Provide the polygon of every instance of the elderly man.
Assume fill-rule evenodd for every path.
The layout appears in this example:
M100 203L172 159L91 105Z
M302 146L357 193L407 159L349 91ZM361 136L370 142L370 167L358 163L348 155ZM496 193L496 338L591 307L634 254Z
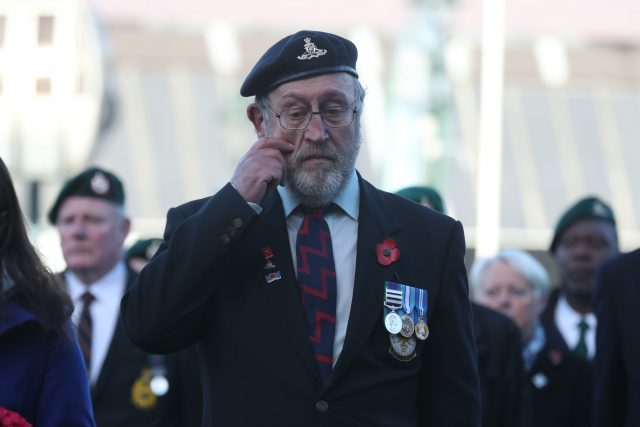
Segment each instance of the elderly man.
M400 197L379 191L356 173L354 165L360 146L360 120L364 95L355 67L357 52L352 42L336 35L304 30L279 41L260 58L242 86L240 95L256 97L246 110L259 138L240 161L229 183L213 196L171 209L168 215L163 245L121 302L125 329L135 343L152 352L171 352L198 341L205 396L204 425L353 426L478 426L480 421L478 381L464 258L465 246L461 223Z
M628 427L640 425L640 363L640 317L637 312L640 301L640 248L632 252L616 257L603 265L599 272L595 303L595 310L598 322L596 345L595 372L595 426L601 427L610 426L623 426Z
M551 246L551 251L557 264L561 282L559 288L551 292L547 305L540 318L545 328L554 333L559 332L563 349L570 349L585 358L592 359L595 353L595 344L596 318L592 303L597 269L604 261L618 253L618 241L613 211L606 203L595 197L588 197L578 201L563 214L557 224Z
M199 420L188 424L180 414L190 417L193 412L199 414L199 401L180 411L178 391L182 379L172 366L176 364L175 354L167 358L148 354L135 347L126 336L119 320L119 304L126 287L130 286L137 276L123 261L123 244L131 226L124 208L125 193L121 181L109 171L98 168L89 168L65 183L49 213L49 219L58 229L61 246L67 269L62 275L75 306L73 319L78 327L78 339L89 375L95 418L98 427L198 425Z

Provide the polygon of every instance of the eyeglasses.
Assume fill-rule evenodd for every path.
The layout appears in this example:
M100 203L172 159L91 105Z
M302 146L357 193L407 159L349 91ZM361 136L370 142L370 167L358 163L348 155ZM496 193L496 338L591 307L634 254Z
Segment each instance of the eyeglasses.
M355 115L358 111L354 106L345 106L327 107L315 112L311 109L303 108L296 108L283 110L278 114L265 105L265 106L274 116L278 118L282 128L289 130L302 130L307 128L311 121L313 116L317 114L321 116L324 125L330 128L337 128L349 126L353 122Z

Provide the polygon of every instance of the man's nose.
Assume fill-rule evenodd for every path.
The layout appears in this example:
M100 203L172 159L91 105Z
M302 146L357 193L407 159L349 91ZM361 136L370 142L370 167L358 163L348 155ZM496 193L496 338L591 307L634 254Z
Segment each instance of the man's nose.
M327 136L327 128L321 116L321 112L313 112L312 116L308 126L305 131L305 138L313 142L322 142L326 140Z
M74 221L71 226L72 231L72 235L75 237L84 237L86 234L86 225L84 221Z

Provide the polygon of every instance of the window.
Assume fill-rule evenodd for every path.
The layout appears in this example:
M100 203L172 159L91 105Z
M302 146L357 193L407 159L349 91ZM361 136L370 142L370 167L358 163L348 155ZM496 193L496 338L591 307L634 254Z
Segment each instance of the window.
M38 46L48 46L53 43L54 21L54 17L49 15L44 16L39 16L38 21Z
M4 44L4 40L6 21L6 17L2 15L0 15L0 46L1 48Z
M49 95L51 92L51 82L50 78L46 77L41 77L43 78L37 78L36 81L36 94L39 95Z

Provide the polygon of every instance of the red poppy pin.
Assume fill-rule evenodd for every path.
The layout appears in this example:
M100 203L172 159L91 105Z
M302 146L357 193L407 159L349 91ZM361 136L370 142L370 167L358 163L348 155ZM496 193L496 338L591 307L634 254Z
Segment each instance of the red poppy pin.
M398 260L400 255L400 250L396 246L396 241L392 238L387 238L381 243L376 244L376 253L378 262L382 265L387 266Z

